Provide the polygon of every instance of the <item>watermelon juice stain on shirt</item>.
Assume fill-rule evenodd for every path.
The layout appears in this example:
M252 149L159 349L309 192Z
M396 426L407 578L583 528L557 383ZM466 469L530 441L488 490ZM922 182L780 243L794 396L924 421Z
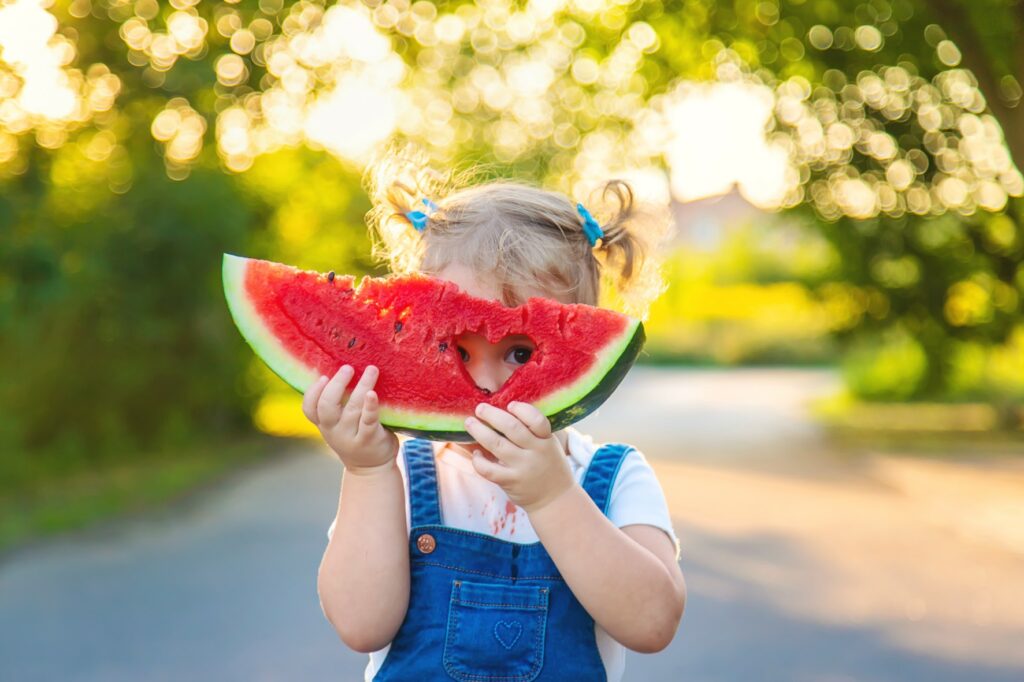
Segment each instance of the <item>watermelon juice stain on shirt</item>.
M505 508L503 520L495 525L494 531L496 535L504 525L511 519L509 534L512 538L515 534L515 528L517 516L521 509L515 505L511 501L507 501Z
M508 527L508 535L511 539L515 534L515 530L516 518L521 509L510 501L506 501L504 510L494 516L491 520L491 534L496 537L500 535L505 528Z
M442 522L446 525L522 544L529 544L539 541L526 512L514 504L500 487L477 474L470 458L444 443L435 443L435 461ZM670 537L679 553L679 543L674 531L663 491L652 469L642 453L634 449L623 461L610 494L608 517L616 527L639 524L661 528ZM598 447L591 438L570 427L566 429L568 460L576 482L581 485L589 464ZM595 637L606 672L608 682L619 682L624 672L625 648L595 622ZM364 682L370 682L383 664L390 646L371 653L364 675ZM405 503L407 530L411 522L411 513L408 498L408 483L404 457L398 456L396 461L401 474L406 495ZM327 532L329 538L335 529L333 521Z

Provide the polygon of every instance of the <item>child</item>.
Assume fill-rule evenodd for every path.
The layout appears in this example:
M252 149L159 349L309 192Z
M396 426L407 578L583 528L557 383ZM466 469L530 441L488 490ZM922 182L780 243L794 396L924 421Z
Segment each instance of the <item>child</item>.
M378 423L377 368L367 367L346 399L343 392L355 377L352 367L342 366L333 378L323 377L306 392L302 410L345 464L338 509L319 571L318 588L324 613L348 647L371 654L364 680L461 680L465 682L527 682L531 680L621 680L626 647L640 652L658 652L671 642L683 613L686 590L678 562L678 546L662 490L642 453L625 445L599 446L571 427L552 434L547 418L531 405L512 402L505 411L483 403L465 425L475 442L467 444L407 440L403 443ZM612 180L604 189L619 200L618 214L603 225L561 195L513 182L488 182L444 195L435 175L413 168L411 182L393 179L401 159L377 166L375 226L397 272L415 268L455 283L467 293L516 305L533 295L596 306L602 279L624 285L649 284L658 278L642 266L641 218L627 183ZM529 357L534 347L527 336L509 336L494 346L473 333L457 340L469 374L480 388L493 392Z

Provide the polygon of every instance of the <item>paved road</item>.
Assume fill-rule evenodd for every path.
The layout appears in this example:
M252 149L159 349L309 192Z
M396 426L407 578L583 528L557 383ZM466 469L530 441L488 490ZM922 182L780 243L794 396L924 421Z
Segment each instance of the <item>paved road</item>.
M801 405L807 397L833 390L836 380L829 372L796 370L687 371L636 369L603 410L580 426L597 437L635 442L650 456L666 491L681 541L690 601L674 644L658 655L629 655L626 681L782 680L833 682L855 680L999 681L1024 679L1024 453L993 458L980 451L927 458L835 451L805 417ZM0 561L0 678L7 680L360 680L365 657L346 651L322 616L316 596L316 571L336 502L340 465L323 449L299 443L290 452L163 511L26 548Z

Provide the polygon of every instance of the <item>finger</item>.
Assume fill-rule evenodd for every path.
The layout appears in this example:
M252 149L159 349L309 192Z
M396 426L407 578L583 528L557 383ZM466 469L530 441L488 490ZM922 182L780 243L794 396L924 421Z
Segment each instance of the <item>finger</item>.
M536 445L536 438L530 429L514 415L492 405L481 403L476 408L476 416L502 434L510 441L521 448L528 449Z
M345 390L354 375L354 369L348 364L341 366L325 387L317 405L317 412L320 422L333 424L340 419Z
M500 486L507 484L510 481L508 468L503 465L499 462L494 462L487 459L480 450L474 450L473 453L472 463L476 471L484 478Z
M302 404L302 410L307 419L314 424L318 423L318 419L316 407L324 387L330 378L321 375L305 392Z
M468 417L465 422L467 432L473 437L475 441L495 455L503 464L512 459L523 454L522 450L502 435L475 417Z
M532 405L520 402L510 402L507 409L526 425L533 434L539 438L545 439L551 436L552 432L549 419L542 412Z
M362 435L374 430L379 426L379 402L378 397L375 391L369 390L365 397L359 423L359 433Z
M359 419L363 410L363 406L366 394L373 388L379 375L379 370L374 366L371 365L366 367L363 373L352 392L350 397L342 413L342 421L349 425L354 430L358 428Z

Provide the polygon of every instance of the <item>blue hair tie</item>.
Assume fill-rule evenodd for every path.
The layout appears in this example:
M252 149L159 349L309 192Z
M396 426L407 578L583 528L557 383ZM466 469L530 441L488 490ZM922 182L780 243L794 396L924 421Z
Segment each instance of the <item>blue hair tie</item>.
M592 247L596 245L598 239L603 237L604 233L599 224L581 203L577 203L577 209L584 220L583 231L589 242Z
M424 198L420 201L428 208L428 212L417 210L405 212L405 214L410 220L417 231L421 232L426 228L429 216L440 208L436 204L427 198Z

